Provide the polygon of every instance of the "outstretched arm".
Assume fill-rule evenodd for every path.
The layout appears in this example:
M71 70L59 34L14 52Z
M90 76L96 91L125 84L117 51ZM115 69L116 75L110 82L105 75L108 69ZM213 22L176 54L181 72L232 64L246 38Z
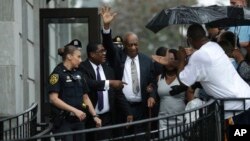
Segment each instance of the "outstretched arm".
M51 94L50 92L49 98L51 103L58 108L66 111L74 113L80 121L84 120L86 116L86 114L82 111L66 103L59 98L58 93L52 92Z
M103 26L102 34L103 44L103 45L107 51L106 58L107 56L107 61L110 65L112 68L116 68L119 61L117 59L119 55L118 54L119 50L114 46L112 39L111 31L110 26L111 23L114 19L117 14L117 13L112 12L110 7L102 7L101 10L101 14L100 12L102 19L104 28Z
M100 12L103 21L104 29L106 30L110 29L110 25L111 23L114 19L117 14L118 13L112 12L110 7L105 6L101 8L101 14Z
M167 50L166 56L164 56L152 55L152 59L157 62L163 65L167 65L171 63L175 65L176 65L177 69L177 76L179 80L179 82L181 82L179 76L180 73L184 68L187 63L186 59L187 57L187 52L185 48L180 47L177 54L177 59L179 60L175 61L170 61L169 56L169 54Z

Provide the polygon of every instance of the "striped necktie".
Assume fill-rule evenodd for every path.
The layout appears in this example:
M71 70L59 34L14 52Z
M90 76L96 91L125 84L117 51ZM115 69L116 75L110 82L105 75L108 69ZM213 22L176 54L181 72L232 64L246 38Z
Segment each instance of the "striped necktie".
M132 59L131 64L131 72L132 82L133 92L134 94L138 94L139 90L139 84L137 71L136 66L136 62L135 64L134 59Z

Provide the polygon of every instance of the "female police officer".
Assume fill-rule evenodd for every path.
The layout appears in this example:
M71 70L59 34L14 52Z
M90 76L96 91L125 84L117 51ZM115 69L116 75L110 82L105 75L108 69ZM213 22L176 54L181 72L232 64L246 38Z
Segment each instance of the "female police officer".
M70 131L77 130L81 130L85 128L84 120L86 117L86 113L84 113L82 109L83 109L82 105L83 103L87 105L90 113L93 117L97 127L101 127L101 120L97 116L92 104L87 94L88 91L86 82L85 82L81 73L77 69L81 61L81 53L79 49L72 45L66 45L65 47L58 50L58 54L62 56L63 62L58 65L51 74L49 80L49 97L51 104L61 111L57 114L61 115L56 117L58 118L53 121L57 122L54 129L54 133ZM67 136L63 137L63 140L70 141L77 140L85 140L84 134L80 134L73 136Z

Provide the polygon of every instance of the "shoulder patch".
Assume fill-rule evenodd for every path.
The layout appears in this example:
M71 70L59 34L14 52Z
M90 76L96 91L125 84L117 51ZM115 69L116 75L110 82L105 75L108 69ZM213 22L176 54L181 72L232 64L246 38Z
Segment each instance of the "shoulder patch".
M59 75L57 74L52 74L50 77L49 82L52 86L53 85L57 83L59 79Z

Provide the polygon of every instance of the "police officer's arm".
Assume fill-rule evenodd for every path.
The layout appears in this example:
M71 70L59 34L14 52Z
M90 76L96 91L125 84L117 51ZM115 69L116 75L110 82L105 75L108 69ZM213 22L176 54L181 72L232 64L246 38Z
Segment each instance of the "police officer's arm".
M83 101L87 106L88 104L89 111L91 115L92 115L94 120L96 123L96 127L100 127L102 123L101 119L98 117L96 113L92 103L89 98L87 94L84 94L83 97Z
M71 112L76 115L79 119L80 120L81 120L85 119L86 115L85 113L80 110L77 109L66 103L62 100L59 97L59 92L61 88L60 77L59 78L60 71L59 69L55 69L55 71L50 75L49 82L49 98L51 103L58 108L66 111Z
M74 107L69 105L63 101L58 97L59 94L55 92L51 92L53 93L50 93L49 98L50 98L50 102L57 107L63 110L74 113L78 118L81 121L85 119L86 115L83 111L79 110L78 109Z

